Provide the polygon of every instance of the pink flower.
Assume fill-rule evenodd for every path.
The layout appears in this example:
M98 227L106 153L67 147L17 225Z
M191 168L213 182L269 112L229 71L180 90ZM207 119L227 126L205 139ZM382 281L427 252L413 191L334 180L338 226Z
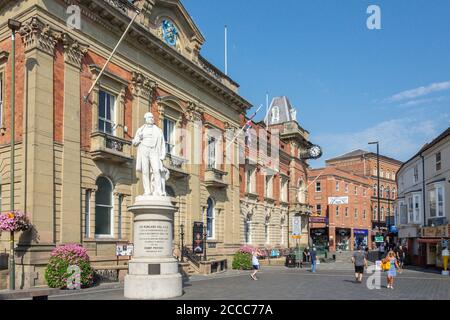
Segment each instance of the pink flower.
M28 230L31 226L31 224L26 216L26 214L22 212L18 211L12 211L6 213L0 214L0 230L3 231L8 231L13 232L20 231L24 231Z

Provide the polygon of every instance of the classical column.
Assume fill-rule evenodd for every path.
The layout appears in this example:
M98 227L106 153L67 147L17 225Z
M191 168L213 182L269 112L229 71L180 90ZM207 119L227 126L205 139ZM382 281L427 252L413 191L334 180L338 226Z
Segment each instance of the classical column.
M186 235L187 239L192 239L192 229L194 221L202 221L201 193L200 182L200 169L202 158L202 122L204 110L195 102L189 102L188 104L187 111L185 115L187 120L187 130L190 134L190 139L188 139L186 147L186 158L188 159L187 170L189 174L189 188L191 191L187 196L187 203L190 205L186 208L188 213L186 219L187 223L186 228Z
M54 168L54 150L53 87L54 51L58 36L57 32L34 16L30 21L24 23L20 31L25 50L25 80L24 137L24 179L25 210L31 218L34 229L21 235L16 253L21 258L16 257L17 274L16 279L16 288L26 288L45 283L44 270L55 241L55 206L54 185L55 181Z
M62 166L62 182L61 219L60 223L61 235L60 241L63 243L80 243L82 235L80 214L81 206L81 175L80 126L80 74L83 56L87 53L87 46L81 45L69 35L63 32L60 37L63 43L64 49L64 97L63 120L63 143Z

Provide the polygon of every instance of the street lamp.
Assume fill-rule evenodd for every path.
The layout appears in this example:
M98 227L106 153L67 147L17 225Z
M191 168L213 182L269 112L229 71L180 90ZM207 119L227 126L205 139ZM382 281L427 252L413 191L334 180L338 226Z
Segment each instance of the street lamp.
M379 156L379 142L377 141L373 142L370 142L367 144L372 145L376 144L377 146L377 207L378 205L377 212L377 220L379 225L380 223L380 181L380 175Z
M181 246L181 262L184 262L184 233L185 235L184 230L184 226L182 223L180 226L180 230Z
M14 182L15 182L14 178L15 166L14 168L15 150L15 130L14 132L15 125L14 121L15 111L15 48L15 35L17 31L21 28L21 22L17 20L12 19L8 19L8 27L12 33L12 50L11 48L12 55L11 64L12 62L11 77L12 81L11 90L11 125L10 123L11 136L10 169L11 182L10 186L10 194L11 192L10 201L11 211L14 212L14 188L15 190ZM15 290L15 272L14 249L14 232L11 232L10 241L10 282L9 286L10 290Z
M207 259L206 246L207 248L207 225L204 225L204 235L203 233L204 239L204 249L203 254L204 252L204 256L203 258L205 262Z

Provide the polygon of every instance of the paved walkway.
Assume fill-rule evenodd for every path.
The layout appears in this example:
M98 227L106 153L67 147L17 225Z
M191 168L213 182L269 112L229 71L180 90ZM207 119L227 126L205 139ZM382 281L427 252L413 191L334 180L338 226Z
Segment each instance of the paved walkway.
M432 300L450 299L450 277L445 278L438 274L412 270L406 270L396 278L394 291L387 289L385 275L381 276L381 289L369 290L366 285L367 275L365 275L362 285L354 282L353 268L349 265L322 264L318 266L318 271L315 275L305 269L278 267L264 267L258 275L259 281L250 280L249 271L239 271L231 270L224 273L210 276L194 276L184 284L184 295L174 300L306 300L415 300L419 299ZM77 293L61 292L64 294L54 295L49 299L60 300L72 299L83 300L123 300L123 285L119 284L114 287L102 287L87 289Z

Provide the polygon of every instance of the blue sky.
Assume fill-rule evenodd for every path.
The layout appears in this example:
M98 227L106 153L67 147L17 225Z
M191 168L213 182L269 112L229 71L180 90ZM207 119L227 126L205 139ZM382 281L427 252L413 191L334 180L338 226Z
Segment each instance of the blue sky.
M254 105L265 104L265 94L268 90L270 96L286 95L297 110L297 118L301 126L310 132L312 142L321 145L324 151L322 159L310 163L314 167L322 166L326 159L360 148L375 151L374 146L368 146L367 141L380 140L380 153L405 161L425 143L430 141L450 125L450 0L426 0L367 1L363 0L284 0L275 2L266 0L184 0L183 3L206 38L201 54L220 69L224 70L224 25L228 25L228 74L241 85L240 94ZM381 30L369 30L366 26L366 21L369 16L366 12L369 5L378 5L381 9ZM263 109L255 119L262 119L265 115Z

